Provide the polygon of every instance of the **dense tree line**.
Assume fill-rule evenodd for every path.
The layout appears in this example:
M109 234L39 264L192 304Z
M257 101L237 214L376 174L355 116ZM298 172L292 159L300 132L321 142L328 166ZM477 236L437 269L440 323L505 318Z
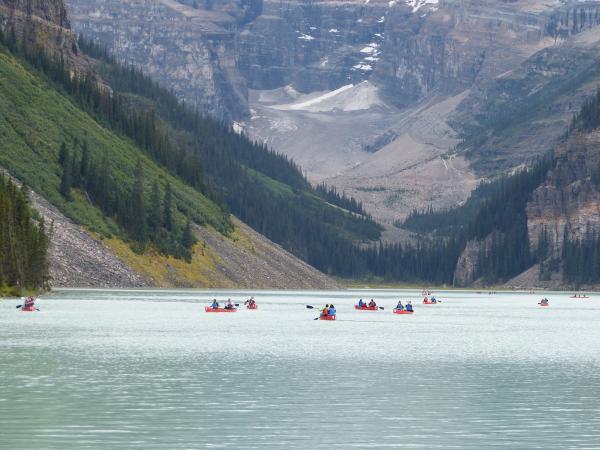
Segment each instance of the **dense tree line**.
M479 211L483 202L489 199L500 187L503 179L492 181L482 181L471 193L466 202L458 207L440 210L434 210L432 206L422 210L414 209L404 221L398 221L394 223L397 227L421 233L433 233L439 235L452 235L458 229L467 226L475 217Z
M138 161L131 186L124 186L116 182L111 175L110 161L106 155L98 160L90 156L87 142L84 141L81 146L70 149L63 142L59 152L59 163L61 167L61 177L60 192L67 201L72 199L73 189L81 190L106 216L114 218L124 231L129 239L135 243L134 249L142 251L147 244L151 244L160 252L180 258L191 259L191 250L196 241L192 234L189 218L185 227L179 226L173 218L173 203L171 185L167 182L164 187L164 194L162 198L158 182L154 182L150 195L147 199L142 164Z
M575 116L570 127L570 131L577 129L586 131L590 131L600 126L600 89L597 89L596 94L584 102L579 111Z
M588 230L583 238L579 239L569 239L566 229L565 230L561 257L562 261L562 270L563 280L568 283L578 286L588 284L597 284L600 280L600 236L588 228Z
M535 189L540 185L556 162L552 156L548 156L540 161L531 168L500 179L497 188L488 200L484 202L475 217L465 230L467 239L482 240L491 235L491 244L480 254L479 263L480 276L489 281L505 280L525 270L533 264L534 258L530 251L527 226L526 205Z
M326 185L325 183L319 183L315 189L316 193L322 198L328 202L354 213L365 216L368 216L363 207L362 203L357 201L354 197L347 197L338 193L335 187Z
M464 205L454 209L437 212L430 209L421 213L414 211L402 226L415 231L438 232L459 247L459 252L453 244L447 252L441 252L439 257L447 262L447 267L455 267L459 257L467 242L473 240L484 242L478 255L476 278L482 277L485 282L492 283L507 280L530 267L534 262L543 260L545 255L531 254L527 226L526 205L533 192L544 180L549 170L555 166L555 160L551 155L540 160L530 168L479 186Z
M20 189L0 173L0 291L7 287L22 289L37 289L46 287L48 279L48 247L49 243L43 219L36 222L32 218L32 211L25 188Z

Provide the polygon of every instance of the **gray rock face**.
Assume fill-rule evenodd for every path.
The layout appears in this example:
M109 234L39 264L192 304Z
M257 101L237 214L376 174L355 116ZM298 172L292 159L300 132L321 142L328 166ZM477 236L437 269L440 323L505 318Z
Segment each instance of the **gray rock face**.
M241 56L240 69L252 89L269 90L288 85L303 93L334 89L350 83L357 83L369 78L379 58L385 23L382 19L388 11L388 2L332 2L280 1L267 0L263 2L262 14L245 26L240 35Z
M0 0L0 6L5 8L13 13L24 13L31 16L35 16L43 20L54 24L62 28L70 28L70 24L67 16L67 12L63 0Z
M200 110L226 120L238 119L247 116L247 95L245 82L237 69L239 52L236 19L225 12L201 10L178 3L173 0L69 0L71 16L77 30L107 47L124 63L135 65L176 93L181 99L198 106Z
M391 96L399 105L406 106L435 91L442 94L454 95L472 86L480 79L492 77L512 68L521 61L528 51L525 47L537 44L544 36L545 17L541 14L521 10L520 2L477 1L446 2L437 10L426 15L402 13L400 9L393 9L386 21L385 40L382 51L385 57L379 66L376 75L386 87Z
M545 233L555 256L559 256L565 235L572 240L585 238L586 233L594 234L600 232L600 187L592 179L592 174L595 174L600 166L600 132L596 131L588 134L575 135L557 147L555 154L558 160L557 167L549 175L545 183L536 190L531 201L527 206L528 230L532 249L537 249L542 233Z

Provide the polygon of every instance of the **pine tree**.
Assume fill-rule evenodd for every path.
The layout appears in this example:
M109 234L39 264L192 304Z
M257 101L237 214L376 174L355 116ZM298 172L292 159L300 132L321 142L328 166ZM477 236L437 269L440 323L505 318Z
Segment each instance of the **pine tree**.
M150 202L148 224L150 229L154 234L162 225L161 204L159 186L157 181L155 180L152 187L151 197Z
M65 163L68 157L68 152L66 144L63 142L61 145L59 152L59 163L63 168L65 167Z
M90 161L89 160L89 150L88 146L87 141L84 141L82 147L82 155L80 167L80 175L83 181L84 180L85 180L88 175Z
M64 158L62 152L62 146L61 148L62 174L60 188L60 193L66 200L71 201L72 199L71 193L72 183L72 162L71 157L69 151L65 149Z
M195 239L193 234L192 231L191 221L188 219L182 235L182 239L181 243L183 247L188 249L192 248L195 243Z
M141 160L138 160L135 172L135 178L131 196L131 215L130 220L131 234L134 239L141 243L145 243L147 239L146 218L146 212L144 198L144 188L143 169Z
M168 231L173 231L174 226L172 212L172 191L171 186L169 182L167 182L165 187L165 191L163 205L164 209L163 218L163 224L164 228Z

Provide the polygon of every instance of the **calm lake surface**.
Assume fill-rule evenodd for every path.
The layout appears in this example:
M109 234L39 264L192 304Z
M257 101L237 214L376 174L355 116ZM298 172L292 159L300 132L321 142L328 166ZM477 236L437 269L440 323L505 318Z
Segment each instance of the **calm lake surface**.
M212 296L244 300L249 294L241 291L119 291L63 290L38 301L39 313L22 313L15 309L16 300L0 301L0 449L268 449L469 448L550 449L600 449L600 294L588 300L570 299L568 294L546 293L552 305L547 309L536 306L541 294L434 292L444 303L433 306L421 305L419 291L252 292L260 306L257 311L242 310L233 314L206 314L203 307ZM313 321L317 314L304 306L334 302L338 310L337 322ZM359 297L376 299L387 310L374 312L353 311L353 304ZM393 315L391 309L398 298L414 300L416 313L412 316Z

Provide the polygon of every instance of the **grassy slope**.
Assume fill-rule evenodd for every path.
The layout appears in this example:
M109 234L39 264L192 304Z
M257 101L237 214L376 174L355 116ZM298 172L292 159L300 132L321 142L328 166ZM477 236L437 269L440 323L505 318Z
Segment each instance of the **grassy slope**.
M142 159L147 191L156 178L162 185L167 181L171 181L175 203L189 212L196 222L207 224L222 232L231 232L230 220L216 205L196 191L168 173L144 156L143 152L127 139L117 135L102 126L63 95L12 57L0 51L0 167L4 167L54 204L68 217L104 238L106 245L110 248L137 272L150 277L160 286L187 285L206 286L211 284L209 273L202 268L213 268L220 257L209 249L196 246L192 264L158 255L151 250L142 255L134 253L129 246L117 237L118 229L111 219L107 218L81 194L76 191L72 202L66 202L59 192L61 170L58 161L59 146L64 140L69 146L75 138L80 142L87 140L91 156L99 161L105 152L109 156L111 175L124 184L129 186L137 160Z
M76 194L74 202L66 202L59 193L61 171L58 162L59 146L64 140L69 147L76 138L80 142L87 140L91 157L99 161L105 153L109 156L111 174L114 178L128 187L131 183L136 162L141 159L145 174L146 188L148 192L153 181L159 179L162 186L168 180L172 184L175 203L181 208L186 208L195 222L209 224L221 231L228 231L232 228L227 218L216 205L196 191L171 175L144 156L143 152L127 139L121 137L106 129L42 79L12 57L0 51L0 164L60 208L71 219L104 236L112 236L116 230L116 226L82 196Z

